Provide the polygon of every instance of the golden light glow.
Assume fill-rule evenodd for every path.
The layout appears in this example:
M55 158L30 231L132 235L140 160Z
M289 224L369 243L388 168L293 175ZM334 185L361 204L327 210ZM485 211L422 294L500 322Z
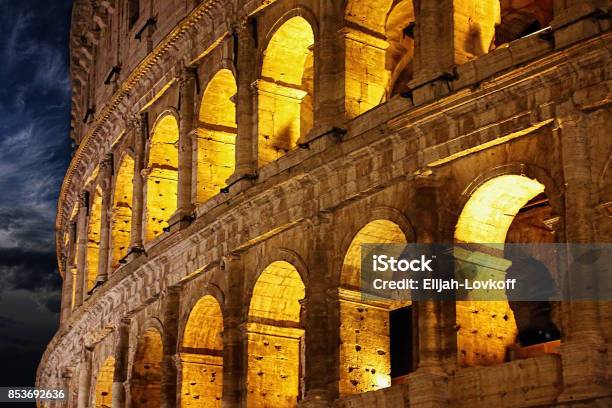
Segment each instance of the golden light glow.
M412 65L414 44L412 39L402 31L415 20L412 0L404 0L397 2L390 0L377 0L369 1L349 0L344 17L348 23L344 30L346 55L345 67L346 71L345 80L346 110L350 118L355 117L381 104L394 94L403 91L407 83L412 79L413 69Z
M100 239L101 217L101 210L102 204L101 191L98 186L94 191L89 212L88 222L87 243L87 252L86 256L87 262L87 290L91 290L93 288L98 272L99 251Z
M167 227L169 218L173 215L177 208L178 157L178 149L179 129L177 121L173 115L167 114L158 121L153 131L149 147L149 155L146 179L146 232L145 237L148 242L163 232L163 228Z
M513 175L502 175L486 182L474 192L462 211L456 227L455 238L460 241L472 243L504 243L506 239L506 234L516 214L528 201L544 191L544 186L537 181L523 176Z
M454 11L453 15L455 55L456 62L460 64L485 54L494 48L495 26L500 23L500 1L462 0L454 2Z
M504 244L508 230L518 211L530 200L544 191L544 186L536 180L517 175L502 175L487 181L474 192L463 209L456 227L455 239L462 242L488 244ZM488 365L505 361L507 348L515 343L518 332L514 315L507 301L462 301L456 303L457 334L458 360L460 366Z
M196 304L191 312L186 325L181 348L180 356L182 368L181 397L181 407L200 407L204 408L221 407L223 366L223 341L222 337L223 327L223 319L220 306L213 296L204 296Z
M233 174L235 167L235 148L237 128L236 121L236 108L233 99L237 92L236 83L232 72L227 69L223 69L216 73L204 92L199 114L199 127L197 133L198 165L197 178L197 199L198 203L204 202L215 195L226 185L225 181Z
M268 407L291 408L296 406L301 384L300 368L303 364L301 350L301 344L303 340L303 331L300 327L300 316L301 306L299 302L305 295L305 288L298 272L290 263L279 261L271 264L263 271L255 285L249 307L248 342L247 403L249 407Z
M161 394L161 366L163 355L163 347L160 333L154 329L149 329L143 334L139 340L133 362L131 386L132 407L137 408L147 408L159 406Z
M109 357L104 363L98 372L95 386L94 397L94 408L107 408L112 406L112 387L114 374L115 362L114 357Z
M129 155L125 155L122 160L118 170L115 182L111 220L112 262L111 266L113 270L120 266L119 262L127 253L129 249L131 230L132 206L134 166L134 161Z
M314 63L313 57L314 33L308 21L301 17L293 17L287 21L274 33L265 51L261 78L258 83L259 105L258 125L259 139L258 161L260 167L275 160L296 146L298 139L312 128L313 116L312 106Z
M390 301L386 304L381 301L374 304L363 300L359 291L361 284L361 245L366 243L375 244L404 244L408 241L399 226L391 221L381 219L370 222L355 235L345 255L342 271L341 281L342 291L340 297L340 368L340 395L348 395L371 391L390 386L391 382L391 370L389 312L394 306Z

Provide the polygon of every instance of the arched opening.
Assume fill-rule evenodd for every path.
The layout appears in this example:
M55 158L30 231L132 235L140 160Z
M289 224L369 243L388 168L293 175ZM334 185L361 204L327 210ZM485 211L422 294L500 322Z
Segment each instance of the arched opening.
M258 82L258 165L261 167L277 159L296 146L299 138L307 134L313 126L314 59L313 55L314 45L314 34L310 23L302 17L293 17L286 21L272 36L264 53L261 76Z
M500 0L501 16L500 22L495 29L495 45L498 46L526 36L549 26L553 18L553 0Z
M339 390L341 395L355 394L385 388L392 384L392 376L398 379L412 371L413 361L412 339L413 335L411 302L364 299L361 295L361 244L406 244L407 240L401 228L391 221L379 219L368 223L354 236L345 255L342 270L339 298L340 316L340 381Z
M114 191L111 224L112 260L111 269L116 270L120 265L119 261L128 254L131 234L132 204L134 165L134 161L129 155L125 155L121 161L116 178Z
M198 168L197 173L197 202L202 203L219 193L220 189L226 185L225 181L233 174L235 166L235 147L237 130L236 117L236 109L234 99L238 89L232 72L227 69L222 69L216 73L204 92L200 108L197 135Z
M108 357L98 372L95 384L94 399L94 408L110 408L112 405L112 387L114 374L115 362L114 358Z
M484 244L493 244L543 242L553 242L552 234L544 228L544 222L552 211L544 192L545 187L537 180L518 175L502 175L487 181L472 193L459 218L455 232L455 238L457 242ZM485 365L499 363L508 359L517 345L529 346L558 338L559 333L552 321L550 302L509 302L505 300L497 301L458 301L456 307L458 329L457 334L458 359L461 366ZM495 272L508 275L529 272L531 280L551 279L546 267L526 270L523 265L513 264L509 269ZM530 265L538 264L530 261ZM535 224L538 219L541 224ZM499 245L492 245L499 249ZM537 338L539 332L541 337Z
M290 408L295 407L302 395L304 332L301 322L301 301L305 295L305 287L299 274L293 265L283 261L278 261L272 263L262 272L255 285L249 307L247 330L248 346L247 400L249 407L267 407Z
M223 327L223 318L219 304L214 297L208 295L203 297L196 303L189 316L185 329L181 345L180 356L182 369L181 380L181 407L221 407L223 367L223 341L222 337Z
M130 385L132 407L137 408L151 408L160 406L161 390L161 367L163 355L163 345L161 335L156 329L148 329L139 339L134 357Z
M87 290L90 291L94 286L98 272L100 238L102 198L99 186L97 186L94 190L90 204L87 231L87 251L86 255L87 263Z
M355 117L379 105L395 94L405 91L408 83L413 77L414 32L415 14L412 0L377 0L373 1L349 0L346 5L345 14L346 25L344 29L345 37L345 88L346 110L349 118Z
M177 208L178 157L178 149L179 129L177 120L173 115L165 114L156 124L151 137L149 146L148 163L146 171L146 240L150 241L162 233L164 228L168 227L168 221Z

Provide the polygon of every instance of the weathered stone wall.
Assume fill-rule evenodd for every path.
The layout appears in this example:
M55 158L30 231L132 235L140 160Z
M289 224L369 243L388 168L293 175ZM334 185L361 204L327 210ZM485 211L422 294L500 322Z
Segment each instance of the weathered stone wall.
M92 407L103 362L114 357L112 406L205 406L408 407L479 406L596 406L610 401L612 331L610 303L561 304L556 321L563 336L559 354L507 362L506 347L517 344L509 305L479 305L477 313L460 305L423 302L414 305L418 329L413 348L418 366L402 383L390 387L388 305L359 304L347 297L347 254L358 233L371 223L389 222L410 242L453 242L460 215L473 194L487 181L503 175L525 176L542 184L550 206L550 218L544 220L560 242L606 242L610 240L610 61L609 6L593 1L558 1L550 30L476 53L472 23L489 37L494 26L494 2L414 2L414 13L404 13L414 42L409 74L395 72L396 56L384 55L388 42L393 50L410 48L393 42L400 28L387 24L392 2L290 0L230 2L142 1L138 20L129 28L127 1L75 2L71 48L74 85L73 137L79 145L62 188L57 223L60 270L65 277L61 328L44 354L36 377L39 387L66 386L72 398L62 406ZM312 127L264 166L257 151L262 141L260 84L268 43L283 24L299 16L313 28L312 77L307 56L300 83L283 79L286 67L274 59L271 71L275 86L312 94ZM125 240L125 233L113 234L114 194L124 153L134 158L129 249L119 261L114 243ZM211 124L201 112L220 110L203 96L218 70L229 69L236 81L236 95L224 95L236 108L235 130L222 118ZM221 168L201 172L200 166L227 162L197 138L213 124L212 131L235 135L233 173L226 181L203 175L228 172ZM221 318L204 318L194 326L208 329L196 344L185 343L188 323L199 299L209 294L218 302ZM170 164L165 149L153 150L156 123L169 116L177 119L164 147L179 156ZM158 179L176 186L170 197L151 197L152 166L174 175ZM262 272L277 261L289 264L299 279ZM165 228L147 233L152 211ZM209 186L222 183L227 192L218 194ZM402 95L390 91L400 77ZM97 226L100 231L88 242L88 231ZM206 364L184 363L195 355ZM588 272L578 271L575 279L590 278ZM95 260L90 244L99 239ZM203 339L213 332L214 344ZM531 235L513 234L521 241ZM267 287L262 297L255 288Z

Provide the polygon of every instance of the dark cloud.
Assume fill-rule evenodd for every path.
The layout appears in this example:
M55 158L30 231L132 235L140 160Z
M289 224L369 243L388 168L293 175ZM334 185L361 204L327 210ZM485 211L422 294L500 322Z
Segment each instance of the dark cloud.
M36 0L0 0L0 91L0 357L4 370L0 370L0 386L33 386L37 364L44 349L56 329L59 316L61 279L57 271L54 241L54 222L58 193L71 153L69 137L70 115L70 85L68 63L68 33L72 0L58 0L47 2Z

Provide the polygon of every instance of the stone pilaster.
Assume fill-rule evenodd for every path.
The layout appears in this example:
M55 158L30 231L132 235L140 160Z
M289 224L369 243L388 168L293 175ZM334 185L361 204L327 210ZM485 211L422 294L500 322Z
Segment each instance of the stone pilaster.
M178 396L176 357L177 353L180 295L180 287L174 286L168 288L162 301L162 317L164 329L162 368L161 387L161 408L172 408L176 407Z
M64 266L64 274L61 295L61 307L60 322L60 326L63 326L68 320L71 314L72 306L72 294L74 282L73 281L73 276L68 256L62 255L62 262Z
M413 306L416 310L418 325L418 354L415 359L417 363L417 370L408 376L409 389L418 389L419 393L411 393L410 408L425 408L444 407L448 406L450 391L448 385L448 372L452 370L455 358L456 333L452 330L455 320L454 303L429 300L416 302ZM440 243L446 241L441 233L439 207L439 190L441 183L433 177L429 179L425 178L415 180L414 208L415 218L419 220L417 227L417 242L425 244Z
M144 182L142 172L145 166L145 142L147 138L147 126L146 113L141 116L135 116L130 119L128 125L132 133L134 153L133 199L132 207L131 236L129 255L135 256L144 251L143 236L144 196Z
M76 241L77 276L75 294L75 307L80 306L84 301L87 291L86 265L87 243L87 220L89 205L89 194L86 192L82 192L79 196L79 208L77 218L77 243Z
M79 367L78 388L78 393L77 408L90 408L91 371L91 351L84 347L82 354L81 362Z
M122 320L118 329L118 339L115 351L115 367L113 376L112 395L112 408L124 408L126 405L126 391L128 368L129 340L129 332L130 324L129 320Z
M599 309L596 301L585 301L582 297L592 295L592 287L597 286L597 276L589 265L576 262L568 266L568 277L572 291L572 295L582 300L573 301L566 305L569 313L568 320L560 350L562 358L564 389L558 401L575 401L609 394L610 387L606 383L606 349L599 325ZM596 237L594 226L596 203L594 199L594 185L591 171L590 148L590 126L588 116L574 108L572 101L568 101L559 107L558 130L561 136L563 173L565 185L565 230L567 242L576 244L593 243ZM580 257L581 248L569 247L571 256Z
M223 267L231 285L228 291L226 300L227 308L224 318L223 343L223 387L222 408L236 408L244 406L246 398L245 392L246 388L246 335L243 325L242 311L243 303L241 286L235 278L241 275L242 267L240 258L234 255L230 255L223 258Z
M329 330L330 323L328 317L329 304L328 299L328 288L326 284L330 264L330 256L325 247L330 245L326 239L329 233L327 220L319 217L312 225L312 234L318 236L310 258L309 267L311 281L307 288L305 299L302 302L302 325L305 330L305 394L302 401L298 404L300 407L315 408L330 407L333 400L329 393L329 385L331 381L329 377L330 357L334 349L328 341L330 337Z
M113 170L113 160L112 155L108 154L100 164L100 171L98 177L98 184L101 188L102 194L100 226L100 242L99 247L98 270L95 285L99 285L103 283L108 279L108 275L110 251L110 230L112 203L111 190Z
M234 30L234 41L237 41L237 59L236 63L238 75L236 79L238 88L236 105L237 111L236 163L234 174L228 180L229 184L245 178L245 176L256 173L257 167L257 133L255 129L257 110L257 102L252 93L251 85L257 78L257 48L250 28L246 25L235 25Z
M195 106L194 102L196 93L197 81L195 70L184 66L179 76L180 112L178 159L178 170L177 209L175 213L169 221L169 225L181 227L190 222L190 218L194 209L194 205L192 199L192 188L193 166L198 164L193 162L193 142L191 134L194 128L194 114Z

